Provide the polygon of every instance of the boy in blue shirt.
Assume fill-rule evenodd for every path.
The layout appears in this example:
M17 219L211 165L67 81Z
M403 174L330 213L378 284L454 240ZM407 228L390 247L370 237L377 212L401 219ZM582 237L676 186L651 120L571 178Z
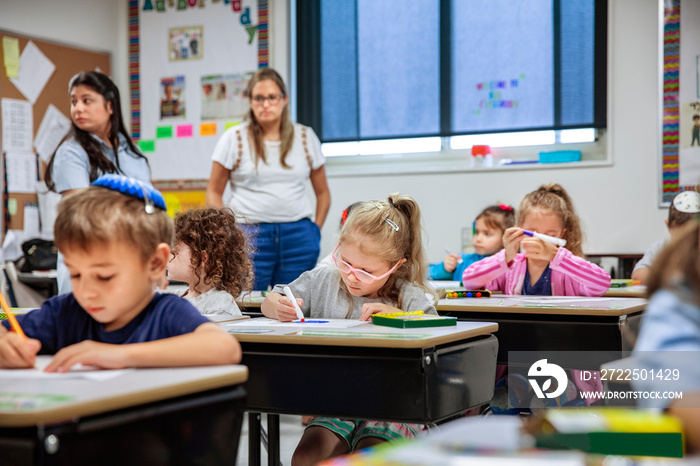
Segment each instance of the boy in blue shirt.
M173 295L155 293L156 286L164 276L174 236L173 224L165 211L165 203L160 193L139 181L116 175L103 175L92 186L65 197L60 203L54 229L56 246L64 256L74 292L49 298L41 308L16 317L28 339L9 331L9 322L3 320L0 326L0 367L21 368L34 366L36 354L55 354L45 371L50 372L66 372L76 364L112 369L129 367L180 366L231 364L241 361L240 344L225 331L202 315L188 301Z

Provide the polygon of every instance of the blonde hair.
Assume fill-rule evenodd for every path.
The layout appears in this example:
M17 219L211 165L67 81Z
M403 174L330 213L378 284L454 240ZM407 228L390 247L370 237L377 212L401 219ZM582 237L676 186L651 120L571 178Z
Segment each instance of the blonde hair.
M692 290L696 304L700 306L700 294L698 290L700 286L700 250L699 243L700 227L697 221L686 224L676 237L672 239L655 259L651 269L647 285L647 294L651 295L661 288L670 287L682 280L688 284Z
M174 236L173 224L166 212L159 209L148 215L143 200L101 187L91 186L79 190L63 198L59 204L57 216L54 226L55 246L62 251L75 248L87 252L97 246L123 241L138 251L144 263L152 256L159 244L165 243L172 247Z
M256 119L251 105L247 118L249 120L248 133L248 137L255 156L255 161L256 167L260 159L266 164L265 146L263 139L263 131L262 127ZM280 137L281 141L280 152L280 164L285 168L291 168L286 162L286 157L291 149L294 138L294 128L289 115L288 105L285 105L281 115L280 128ZM286 87L281 77L274 69L268 68L264 68L259 70L253 75L248 83L246 94L250 101L252 98L252 91L255 85L261 81L266 80L272 80L279 88L283 96L287 96Z
M377 293L381 297L402 308L401 298L396 280L402 279L418 286L435 297L434 291L427 285L426 278L427 261L422 240L421 212L417 202L410 196L395 193L388 196L387 201L372 201L363 203L353 209L341 231L339 241L340 245L351 243L357 245L364 254L376 256L392 266L404 257L407 261L399 266ZM342 280L341 287L345 289Z
M563 238L567 241L566 248L576 256L583 257L582 242L583 244L583 235L580 225L580 221L576 213L571 200L568 194L562 186L558 184L549 184L540 186L537 190L530 193L525 196L518 207L517 216L517 224L522 226L524 219L536 208L548 210L560 217L565 231Z

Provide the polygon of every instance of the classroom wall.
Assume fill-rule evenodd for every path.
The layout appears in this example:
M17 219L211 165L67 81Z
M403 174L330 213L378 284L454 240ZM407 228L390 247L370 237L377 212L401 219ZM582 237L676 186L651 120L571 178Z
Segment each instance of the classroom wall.
M333 201L327 222L323 230L322 255L329 253L335 245L337 224L342 210L352 202L386 197L389 192L399 191L411 194L419 201L424 213L430 261L441 260L445 245L457 250L461 243L459 230L470 225L473 217L486 205L499 201L516 205L524 195L542 183L559 182L570 191L583 222L587 235L586 251L592 253L642 252L652 242L665 234L664 220L667 210L658 208L659 115L658 0L610 0L609 55L609 112L607 142L612 165L574 169L560 169L368 176L346 176L334 167L333 160L328 163L329 182ZM128 88L127 43L127 1L101 0L0 0L0 28L78 46L89 44L90 48L111 52L115 80L122 92L124 106ZM271 64L289 81L290 68L288 32L289 0L270 0Z

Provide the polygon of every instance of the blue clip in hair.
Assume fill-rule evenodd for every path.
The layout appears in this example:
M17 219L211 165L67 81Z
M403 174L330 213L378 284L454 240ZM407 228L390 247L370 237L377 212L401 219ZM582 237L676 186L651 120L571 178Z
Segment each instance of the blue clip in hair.
M145 209L148 214L155 212L154 206L165 211L167 210L166 204L163 195L157 190L151 186L138 180L121 175L113 174L105 174L95 180L92 185L105 188L143 200L145 204Z

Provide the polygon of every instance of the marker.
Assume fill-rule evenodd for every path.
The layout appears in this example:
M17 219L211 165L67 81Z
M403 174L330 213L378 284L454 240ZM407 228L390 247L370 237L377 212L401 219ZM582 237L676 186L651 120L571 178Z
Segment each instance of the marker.
M16 319L4 297L0 292L0 305L7 317L13 330L17 334L22 338L25 343L27 342L27 338L22 329L19 323Z
M566 245L567 241L563 239L535 232L532 232L527 230L523 230L523 234L531 237L535 237L544 241L563 247Z
M302 321L300 322L305 322L305 318L291 290L288 286L284 286L283 290L287 298L292 301L294 307L296 312L297 318Z
M449 247L445 247L445 249L444 249L447 254L454 254L453 252ZM462 264L463 263L463 259L460 255L459 261L458 259L458 264Z

